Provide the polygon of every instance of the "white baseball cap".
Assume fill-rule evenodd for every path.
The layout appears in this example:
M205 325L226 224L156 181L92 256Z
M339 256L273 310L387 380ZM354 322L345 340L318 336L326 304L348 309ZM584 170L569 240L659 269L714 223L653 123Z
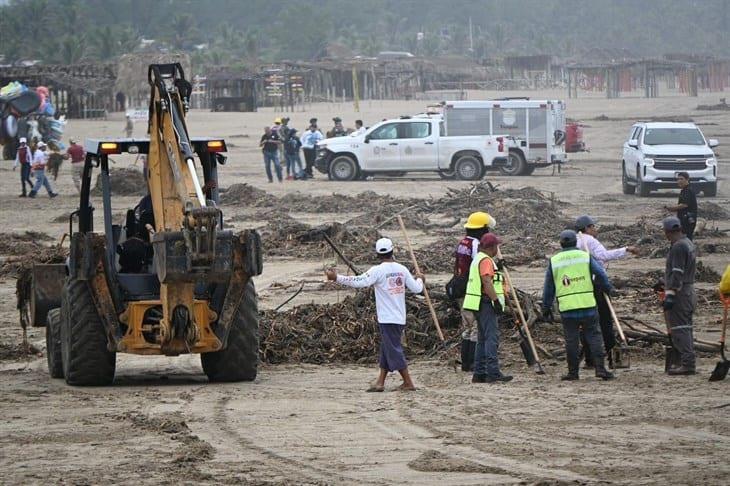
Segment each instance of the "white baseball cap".
M393 251L393 244L391 240L387 238L382 238L377 241L375 245L375 249L378 254L385 254L389 253Z
M19 143L27 143L27 139L25 137L21 137L19 140Z

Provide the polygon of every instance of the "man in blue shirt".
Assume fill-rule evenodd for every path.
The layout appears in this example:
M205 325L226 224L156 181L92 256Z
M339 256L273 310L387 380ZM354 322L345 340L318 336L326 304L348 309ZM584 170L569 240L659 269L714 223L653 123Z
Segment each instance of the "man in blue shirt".
M577 249L577 234L571 230L565 230L560 235L560 243L562 250L552 257L546 272L543 293L543 317L551 323L553 299L557 298L564 332L568 367L568 372L561 380L579 380L579 350L580 332L582 328L594 359L595 371L596 376L605 380L613 379L614 375L606 370L604 362L603 341L598 326L598 316L593 289L596 284L606 292L613 290L609 280L601 265L588 253Z

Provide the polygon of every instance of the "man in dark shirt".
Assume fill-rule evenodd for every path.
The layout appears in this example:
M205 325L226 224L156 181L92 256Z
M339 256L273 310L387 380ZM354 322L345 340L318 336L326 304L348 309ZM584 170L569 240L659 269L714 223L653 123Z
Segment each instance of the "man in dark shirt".
M693 345L693 328L692 317L696 304L696 298L694 287L696 265L695 250L694 244L683 234L680 220L675 217L669 217L663 220L663 227L666 237L670 241L671 246L666 259L664 283L665 297L662 305L672 343L681 355L681 366L667 371L669 375L690 375L695 374L695 355Z
M688 172L677 172L677 183L681 190L677 206L664 206L667 211L676 211L677 218L681 221L682 230L689 240L692 240L697 220L697 216L698 212L696 195L690 186L690 178Z
M273 177L271 169L271 164L273 163L276 173L278 181L282 183L282 170L279 157L279 147L281 143L279 135L276 131L272 131L270 127L265 127L265 132L262 136L259 145L262 149L267 177L270 183L273 182Z

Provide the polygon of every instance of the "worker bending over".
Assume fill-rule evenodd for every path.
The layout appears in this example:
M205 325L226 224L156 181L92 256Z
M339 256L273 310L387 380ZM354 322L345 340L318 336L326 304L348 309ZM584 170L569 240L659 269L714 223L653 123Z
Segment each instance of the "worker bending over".
M591 255L577 248L577 234L571 230L566 230L560 233L559 239L562 250L551 258L546 272L543 293L543 317L549 322L553 321L552 310L553 301L557 296L558 306L564 331L568 369L568 373L560 379L565 380L579 380L579 337L581 328L588 342L595 367L595 375L605 380L613 379L613 374L605 369L602 338L598 330L596 302L594 295L594 285L599 286L603 292L610 292L612 288L605 271Z
M470 268L469 275L463 309L474 313L478 320L478 334L474 362L474 372L471 383L483 383L506 382L512 381L512 376L502 374L499 368L498 354L499 338L499 331L497 317L503 313L505 302L505 288L502 277L498 270L494 259L498 252L499 239L493 233L487 233L480 238L479 251Z
M335 269L327 269L326 274L327 279L352 288L363 288L374 286L377 315L381 337L379 365L380 372L376 382L366 391L371 392L382 392L388 372L398 371L404 381L398 390L415 390L415 386L409 373L401 341L406 322L405 292L406 288L413 293L421 293L424 287L422 275L416 273L415 278L406 267L396 262L393 255L394 250L392 241L387 238L381 238L376 242L375 249L381 264L372 267L365 273L355 276L338 275Z

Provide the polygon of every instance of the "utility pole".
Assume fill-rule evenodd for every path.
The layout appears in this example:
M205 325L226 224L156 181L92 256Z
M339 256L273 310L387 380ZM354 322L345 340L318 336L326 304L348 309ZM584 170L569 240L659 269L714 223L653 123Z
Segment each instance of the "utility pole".
M472 56L473 56L474 52L473 35L472 17L470 15L469 20L469 34L470 46L469 51Z

